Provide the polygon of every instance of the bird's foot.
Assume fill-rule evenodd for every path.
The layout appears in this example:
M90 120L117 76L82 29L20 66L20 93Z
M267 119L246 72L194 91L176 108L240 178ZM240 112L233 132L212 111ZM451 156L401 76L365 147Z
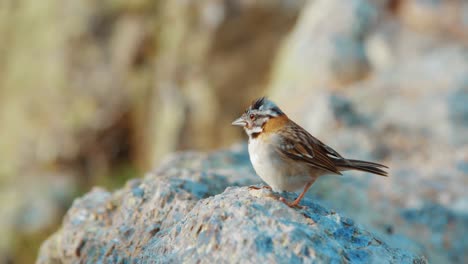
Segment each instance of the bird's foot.
M255 190L266 189L271 191L272 189L270 186L264 185L260 187L254 185L247 187L251 190Z
M299 200L296 199L296 200L292 202L288 202L284 197L279 197L279 200L288 206L292 208L294 208L303 209L304 207L299 205Z

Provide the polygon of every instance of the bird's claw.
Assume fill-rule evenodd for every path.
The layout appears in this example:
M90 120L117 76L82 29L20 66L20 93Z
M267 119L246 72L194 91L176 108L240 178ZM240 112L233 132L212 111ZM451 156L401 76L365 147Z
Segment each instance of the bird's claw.
M283 197L279 197L279 200L291 208L295 208L302 209L305 207L299 205L298 202L295 201L290 203L291 202L289 202Z

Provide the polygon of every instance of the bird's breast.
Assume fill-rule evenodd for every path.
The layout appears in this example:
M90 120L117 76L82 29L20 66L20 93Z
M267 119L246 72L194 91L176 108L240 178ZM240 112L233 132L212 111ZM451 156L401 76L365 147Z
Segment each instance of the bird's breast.
M274 138L265 138L265 134L257 138L251 138L248 145L250 160L256 172L268 185L272 187L274 191L293 191L303 187L306 182L310 181L310 177L303 167L293 163L290 164L284 161L275 150L275 145Z

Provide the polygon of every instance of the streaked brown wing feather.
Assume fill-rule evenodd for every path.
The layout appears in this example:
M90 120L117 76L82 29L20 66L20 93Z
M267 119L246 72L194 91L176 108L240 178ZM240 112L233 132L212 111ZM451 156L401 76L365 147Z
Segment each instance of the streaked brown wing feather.
M277 150L283 157L304 162L308 165L317 168L333 173L342 175L332 159L344 159L338 153L311 135L303 128L291 121L285 128L277 131L281 138L280 146Z

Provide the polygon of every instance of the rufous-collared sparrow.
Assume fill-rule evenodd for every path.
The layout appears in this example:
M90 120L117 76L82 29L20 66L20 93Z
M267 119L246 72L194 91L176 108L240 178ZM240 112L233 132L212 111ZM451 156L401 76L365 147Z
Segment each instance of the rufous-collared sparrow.
M231 125L242 126L249 137L248 149L251 162L256 172L270 187L265 187L277 192L288 191L296 191L303 186L303 191L294 202L289 202L282 197L278 198L290 207L297 206L307 191L320 175L330 174L341 175L341 171L352 170L358 170L387 177L386 166L372 162L358 160L346 159L330 147L314 137L303 128L288 118L286 114L274 103L263 97L253 102L243 115L234 121Z

